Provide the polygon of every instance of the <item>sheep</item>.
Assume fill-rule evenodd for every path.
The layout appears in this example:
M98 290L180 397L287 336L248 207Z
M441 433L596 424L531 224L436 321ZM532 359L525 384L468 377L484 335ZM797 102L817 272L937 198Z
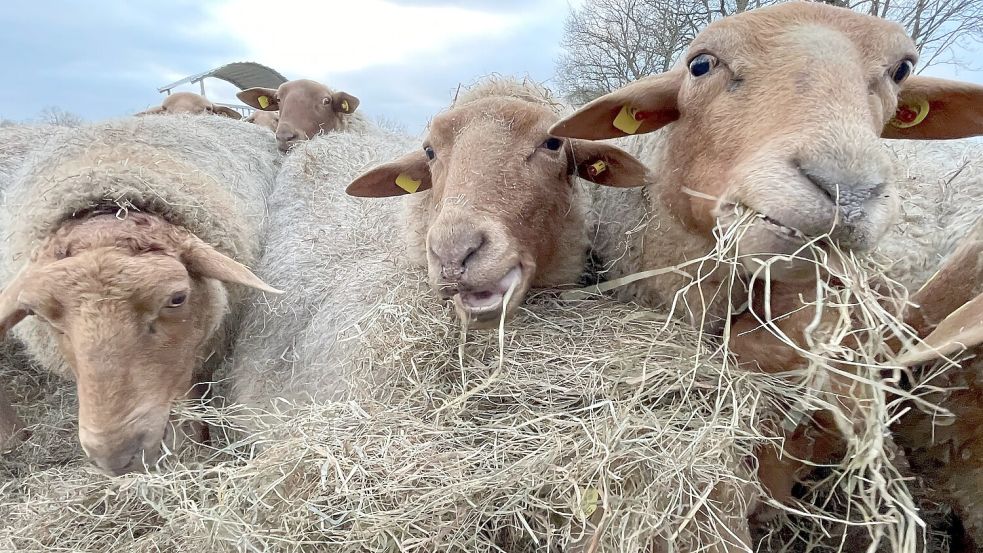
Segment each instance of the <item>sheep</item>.
M586 139L607 139L667 129L644 146L657 181L646 189L650 218L639 259L641 269L670 268L703 257L715 246L714 228L733 224L742 212L756 215L738 242L743 264L752 272L762 263L770 264L770 307L763 304L765 279L757 278L755 300L747 304L750 289L730 285L724 270L708 276L701 286L691 286L693 269L668 271L637 283L635 294L647 305L668 305L682 288L692 321L716 330L729 323L729 346L745 365L774 373L794 369L804 360L761 325L764 320L806 348L815 310L801 307L814 298L814 261L790 258L811 237L826 235L848 252L874 249L894 222L899 206L894 164L879 136L895 139L949 139L981 134L983 125L978 107L983 101L983 86L910 75L917 57L915 47L899 25L845 9L810 3L787 3L725 18L708 26L691 42L684 64L664 74L647 77L593 101L550 128L555 136ZM760 476L774 498L785 502L804 465L762 451ZM836 458L836 446L830 451L805 452L806 457L820 462ZM786 447L811 449L812 445L790 441ZM745 304L748 312L729 318ZM834 377L831 386L849 385Z
M17 172L31 153L42 147L51 138L64 131L63 127L48 125L11 125L0 127L0 170L0 193L5 190L9 182L13 180Z
M536 238L489 235L489 249L513 256L497 262L495 282L511 271L510 261L521 260L522 273L513 293L521 299L508 304L502 296L493 310L500 318L514 317L530 286L550 286L576 283L584 271L590 242L585 214L590 208L586 179L608 184L641 185L648 176L638 162L614 147L567 141L557 146L544 131L559 115L538 86L504 79L489 79L461 94L450 108L435 119L425 144L444 165L428 164L424 148L391 162L395 154L411 148L411 140L379 130L326 134L296 146L285 160L269 203L272 216L266 251L255 272L287 290L304 290L255 307L245 317L227 367L228 401L263 411L281 399L292 405L358 399L369 409L365 396L392 386L390 356L420 356L422 371L437 371L427 360L443 355L443 327L421 325L433 313L417 314L416 305L440 305L442 282L433 283L439 294L428 291L424 273L429 264L424 244L433 245L451 233L435 225L461 224L461 235L471 228L460 223L468 213L454 213L450 221L434 221L424 215L436 204L452 205L435 194L458 198L457 207L479 202L503 214L503 222L491 221L512 231L519 216L536 230ZM738 551L750 544L742 511L715 512L744 501L725 483L712 492L714 507L708 508L731 527L727 546L703 544L712 551ZM412 338L398 346L402 334L385 321L418 322L414 331L435 334L435 341ZM464 162L475 172L483 168L488 178L472 180L473 186L452 185L455 167ZM559 332L576 343L577 337L527 319L520 324L548 328L525 331L529 336ZM458 317L471 328L485 326L466 307ZM399 174L420 183L413 194L395 184ZM491 192L497 188L528 196L505 202ZM353 196L403 196L403 200L364 200ZM542 241L556 249L551 255L535 254ZM621 321L624 306L612 303L610 315ZM549 224L544 224L529 210L543 210ZM363 378L361 387L350 388L354 373ZM544 357L563 356L563 351L542 350ZM718 524L719 519L711 515L698 526ZM713 470L739 470L740 462ZM388 313L394 303L403 311ZM585 329L584 340L594 331Z
M344 194L344 186L365 166L385 160L410 146L410 139L367 126L359 132L329 133L297 145L290 156L285 157L269 200L270 222L264 242L268 245L255 270L259 277L291 292L268 305L256 304L245 315L238 331L240 338L231 351L226 370L231 382L230 401L258 408L268 408L272 397L292 402L339 399L346 389L342 370L346 361L344 333L364 314L364 310L381 294L372 275L381 271L397 271L402 234L396 205L368 205Z
M262 131L220 118L177 117L129 119L75 129L50 140L8 187L0 215L0 228L7 241L0 262L0 277L5 284L0 295L0 335L13 328L41 367L76 380L79 398L79 438L87 457L109 474L129 473L157 460L161 444L181 438L167 425L171 402L187 394L217 366L229 337L225 314L237 317L244 291L227 282L276 293L245 267L258 259L265 222L265 201L279 160Z
M453 106L434 120L425 148L443 150L440 164L430 165L424 148L360 174L356 172L411 148L407 139L370 126L351 133L332 133L303 145L285 161L270 203L273 216L267 251L257 270L260 277L306 293L307 298L288 296L267 310L253 310L241 326L244 338L233 353L235 401L260 407L269 396L298 400L310 389L328 399L343 397L345 380L335 367L345 367L343 331L353 325L380 293L366 273L400 270L393 260L403 258L409 267L430 268L432 287L445 299L453 298L459 317L474 329L494 323L500 316L513 314L531 286L544 287L578 283L584 272L589 246L585 215L590 197L575 174L606 184L641 186L647 177L643 166L620 150L606 145L552 144L544 129L558 116L545 91L535 85L506 79L487 79L461 95ZM425 253L426 245L441 252L455 248L454 239L468 240L472 232L488 232L484 252L471 254L479 276L465 272L450 295L439 265ZM404 202L357 200L351 196L385 197L408 194L396 184L402 174L420 182ZM451 183L466 166L470 172L485 166L486 178ZM479 296L486 288L488 297L479 309L467 304L462 296ZM451 205L455 207L432 221L426 214L437 204ZM480 217L466 206L476 204L502 215ZM305 370L325 384L311 385L311 378L296 378L296 370ZM512 300L504 305L505 292L514 284ZM600 162L605 168L595 174L586 169ZM338 288L337 283L355 283L359 285ZM465 131L452 140L454 129ZM339 189L350 182L346 195ZM429 168L439 171L432 180Z
M286 152L294 145L312 138L320 133L366 127L368 123L356 111L359 106L359 98L342 91L335 91L322 84L311 80L301 79L289 81L280 85L277 89L258 87L250 88L237 93L237 97L246 104L260 111L279 111L279 117L275 131L280 150Z
M167 96L161 105L135 114L137 116L164 114L215 114L237 120L241 119L241 114L231 108L214 104L203 96L189 92L176 92Z
M914 327L923 341L905 351L898 360L898 364L914 367L914 391L928 390L926 399L945 408L949 412L941 421L938 413L913 406L893 427L898 442L904 446L912 468L951 504L960 518L965 535L956 537L962 552L978 551L983 545L983 434L983 383L980 378L983 337L983 218L979 218L973 229L965 235L939 269L913 296L914 307L905 320ZM943 365L941 371L922 364L944 356L962 363L954 366Z
M452 107L434 118L422 148L365 173L351 183L347 190L350 195L379 198L432 190L411 203L406 226L410 241L406 254L428 270L432 290L445 299L452 299L460 319L473 328L495 326L502 317L511 317L530 289L576 284L583 275L590 246L585 218L590 197L577 186L578 178L611 187L637 187L646 183L647 171L636 159L613 145L552 137L546 129L559 118L559 108L544 92L529 84L491 78L458 97Z
M255 111L246 118L244 122L256 124L268 129L275 133L279 122L279 112Z

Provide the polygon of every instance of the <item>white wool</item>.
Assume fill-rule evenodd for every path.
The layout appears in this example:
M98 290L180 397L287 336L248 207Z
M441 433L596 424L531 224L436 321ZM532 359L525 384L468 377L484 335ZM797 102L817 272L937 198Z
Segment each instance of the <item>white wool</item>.
M61 131L49 138L31 157L6 189L0 211L0 232L7 242L0 258L0 278L7 283L28 261L32 252L67 220L85 211L111 209L123 217L130 210L147 211L186 228L225 254L249 266L258 259L266 220L265 196L270 192L279 161L273 137L258 127L221 117L193 116L127 118ZM67 376L68 372L52 334L46 326L30 317L13 330L43 367ZM228 302L235 309L242 290L231 287ZM220 353L225 333L216 332L214 350Z
M914 291L927 281L957 244L983 216L983 141L972 139L944 141L888 141L888 145L896 155L901 166L902 180L899 184L901 200L901 210L898 222L879 245L878 250L894 263L887 273Z
M7 185L14 179L16 174L33 152L42 149L49 140L61 133L66 131L65 127L46 125L11 125L0 127L0 192L6 189Z
M360 132L330 133L295 146L285 160L269 202L271 222L264 255L255 268L257 276L287 292L283 296L253 306L242 322L239 341L231 354L228 366L232 380L231 400L260 408L275 398L297 401L336 399L345 392L343 373L347 358L345 334L380 294L378 273L402 270L405 230L400 225L400 198L369 200L347 196L344 188L364 170L399 156L417 146L414 141L368 125Z

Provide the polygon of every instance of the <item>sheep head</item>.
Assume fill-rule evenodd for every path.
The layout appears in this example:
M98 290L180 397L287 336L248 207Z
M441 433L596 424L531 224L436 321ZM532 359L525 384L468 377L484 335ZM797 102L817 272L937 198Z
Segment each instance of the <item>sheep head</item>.
M879 137L933 139L962 137L983 133L983 86L911 76L917 56L914 44L898 24L844 9L811 3L792 3L754 10L712 23L693 40L681 66L665 74L647 77L588 104L550 129L555 135L596 140L652 131L667 126L654 193L690 231L710 238L715 224L735 220L735 206L746 207L759 215L740 243L742 253L763 258L796 252L805 240L827 234L843 247L860 251L874 247L893 224L899 208L894 158L890 157ZM813 277L812 264L791 262L771 274L780 281Z
M37 316L52 333L77 382L79 401L79 437L84 450L96 465L113 475L134 471L158 459L161 444L175 434L168 422L172 402L185 396L195 383L210 339L219 328L227 306L225 290L221 282L236 283L276 293L242 265L225 256L190 233L156 217L137 213L120 220L109 214L68 222L43 244L17 277L0 292L0 330L3 334L27 316Z
M434 118L422 149L362 174L346 189L349 195L381 198L428 190L427 209L416 214L427 218L425 244L430 284L444 299L453 299L459 317L473 327L492 326L516 310L530 288L575 283L583 269L587 243L582 211L574 204L574 174L598 183L613 186L641 186L646 180L645 166L623 151L610 145L558 139L546 131L558 119L555 111L543 104L502 96L490 96L459 104Z
M343 125L343 118L355 112L359 105L359 99L345 92L335 92L324 85L315 81L302 79L290 81L282 84L276 89L257 87L238 92L237 97L249 106L262 111L279 111L279 118L275 131L280 150L286 152L293 144L310 139L320 133L336 130Z
M279 122L279 113L275 111L274 112L262 111L255 111L246 118L244 122L252 123L268 129L275 133Z
M155 114L215 114L238 120L242 117L238 112L228 107L215 105L203 96L189 92L177 92L167 96L160 106L135 114L139 116Z

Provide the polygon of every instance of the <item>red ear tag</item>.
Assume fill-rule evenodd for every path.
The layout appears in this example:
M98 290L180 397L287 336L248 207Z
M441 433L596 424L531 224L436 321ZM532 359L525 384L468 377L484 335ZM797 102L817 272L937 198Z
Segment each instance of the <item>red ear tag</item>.
M909 128L917 125L924 121L930 110L930 106L927 100L923 99L916 99L903 103L899 103L896 113L889 123L896 128Z

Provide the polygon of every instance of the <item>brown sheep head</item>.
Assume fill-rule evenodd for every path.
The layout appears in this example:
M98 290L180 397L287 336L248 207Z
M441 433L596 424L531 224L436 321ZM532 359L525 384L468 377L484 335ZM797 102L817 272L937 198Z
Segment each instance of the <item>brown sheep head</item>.
M256 109L264 111L279 111L279 120L275 131L280 150L285 152L294 144L312 138L318 134L332 131L342 127L346 118L355 112L359 105L359 99L345 92L336 92L316 81L300 79L283 83L276 89L257 87L238 92L237 97L246 104Z
M274 112L260 111L255 111L246 118L244 122L252 123L264 128L266 128L275 133L279 122L279 113L275 111Z
M492 326L516 310L530 288L574 283L583 269L584 244L576 241L586 227L581 219L569 225L570 218L583 215L574 206L574 174L607 186L643 186L647 175L643 165L623 151L610 145L551 137L547 130L559 117L550 107L516 98L492 96L457 105L434 118L422 149L364 173L347 188L348 195L367 197L387 197L430 189L427 206L425 226L427 262L431 286L444 298L453 298L459 317L474 327ZM505 296L511 288L514 292L506 305Z
M120 221L113 215L101 215L68 222L41 246L32 259L0 295L0 335L32 314L46 324L76 380L79 399L79 436L83 449L95 464L112 476L133 471L158 460L162 443L176 437L168 419L173 401L186 397L201 375L195 373L209 352L207 346L221 323L227 308L224 281L277 293L244 267L185 230L153 216L135 213Z
M817 3L790 3L747 12L712 23L693 40L681 66L667 73L647 77L591 102L550 129L557 136L600 139L651 132L666 126L666 142L657 166L655 197L670 208L690 231L709 238L716 223L733 221L736 206L744 206L759 215L740 243L741 253L763 258L794 253L807 239L828 234L843 247L860 251L873 248L892 225L899 209L895 163L879 138L945 139L983 133L983 87L957 82L911 76L917 59L916 48L901 26L885 20ZM792 262L771 274L774 279L791 281L813 277L813 264Z
M138 116L157 114L216 114L238 120L242 117L238 112L228 107L216 105L200 95L189 92L177 92L167 96L162 105L136 114Z

